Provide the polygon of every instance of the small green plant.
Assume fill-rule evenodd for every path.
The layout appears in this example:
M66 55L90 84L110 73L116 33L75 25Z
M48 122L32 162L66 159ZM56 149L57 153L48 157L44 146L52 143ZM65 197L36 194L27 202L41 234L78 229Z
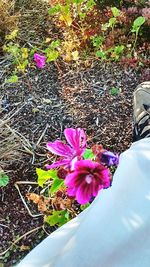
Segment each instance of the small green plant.
M55 40L57 41L52 41L48 48L45 49L45 53L47 57L47 62L55 61L58 57L59 55L58 49L60 45L60 40Z
M100 50L96 52L96 56L99 58L103 59L101 60L106 60L107 58L107 52L105 51Z
M54 180L58 178L57 173L57 171L55 170L51 170L47 171L43 170L40 168L36 168L36 173L38 177L38 180L37 181L39 186L42 187L43 187L46 182L51 179Z
M142 16L140 16L134 20L131 31L133 33L135 33L135 38L133 48L134 51L137 42L139 31L141 27L145 22L145 18Z
M18 82L18 76L14 74L15 75L10 76L7 80L6 78L6 83L14 83Z
M102 45L105 39L103 36L99 35L95 36L91 38L93 45L96 49L99 49Z
M66 210L62 210L58 211L54 211L53 210L52 215L46 216L45 217L44 221L50 225L51 226L58 225L59 227L61 226L70 220L69 216L69 212Z
M114 30L114 28L117 22L117 17L119 17L121 13L119 9L115 7L112 7L111 9L113 16L113 17L109 19L108 23L105 23L102 28L104 31L108 29L109 28L111 28L113 32Z
M117 22L117 17L121 16L120 15L120 10L115 7L112 7L111 10L113 14L113 17L109 19L109 27L113 28L112 29L113 32L115 26Z
M62 39L61 45L58 53L58 49L55 50L50 47L46 51L49 55L49 59L57 58L59 53L66 61L70 61L73 60L75 61L79 59L79 54L80 46L82 42L86 42L85 32L86 28L86 20L90 11L94 8L95 4L96 5L94 0L87 0L89 1L83 0L65 0L64 2L56 1L54 6L51 7L48 11L49 15L54 17L58 22L61 28L62 27L63 28L64 36L63 41Z
M0 187L2 187L6 186L9 182L9 176L7 175L6 174L3 170L0 170Z
M64 22L66 25L67 26L71 26L73 19L72 21L71 9L71 5L66 1L65 5L59 4L61 3L57 4L48 10L49 15L54 15L58 14L59 16L59 20Z
M99 50L96 52L96 56L102 59L102 60L106 60L106 59L118 61L121 57L123 54L125 47L124 45L117 45L119 46L112 47L106 50L107 51Z
M73 0L69 1L67 0L62 4L58 1L59 2L48 10L49 15L53 16L54 15L59 15L59 20L64 22L66 25L70 27L72 24L74 19L78 17L82 20L85 19L85 18L87 14L96 4L94 0L87 0L89 1L81 0Z
M17 37L18 33L18 29L14 29L16 30L13 30L10 34L5 36L5 40L10 40L8 41L12 40L11 41L15 39Z
M113 87L112 87L109 92L110 92L110 95L115 96L117 96L118 95L120 91L119 88Z
M16 39L18 34L18 29L14 29L10 34L5 36L6 43L3 47L3 50L11 55L12 63L15 67L15 74L11 76L7 81L8 82L16 82L18 81L18 77L16 74L18 71L24 73L26 68L29 64L29 59L28 61L29 56L29 52L28 48L23 47L19 47L21 46L15 42Z
M34 55L36 51L39 51L45 54L46 55L45 60L45 61L49 63L49 62L54 61L58 58L59 54L59 50L60 42L59 40L52 41L49 46L45 49L42 50L42 48L38 49L37 47L34 47L31 49L24 47L20 47L20 45L13 40L17 37L18 30L15 30L6 36L6 43L3 47L3 51L7 52L11 57L12 63L13 67L14 65L14 70L12 75L5 81L8 83L14 83L18 82L18 78L19 80L17 73L25 73L27 69L28 66L30 66L30 61L33 60ZM41 48L43 46L45 46L41 44Z
M18 44L14 44L11 42L9 43L8 44L3 46L3 50L7 52L11 55L12 60L12 64L15 66L15 70L23 73L25 72L26 68L29 64L29 59L28 61L29 53L28 48L23 47L22 49Z
M117 46L116 46L110 49L111 54L111 58L117 61L118 60L120 59L123 54L125 47L124 45L119 45Z

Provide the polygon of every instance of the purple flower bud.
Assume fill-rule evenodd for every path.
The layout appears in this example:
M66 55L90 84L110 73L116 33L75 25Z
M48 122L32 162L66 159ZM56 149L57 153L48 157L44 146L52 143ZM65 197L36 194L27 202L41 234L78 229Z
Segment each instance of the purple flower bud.
M105 151L101 154L100 161L108 166L111 166L116 165L116 167L119 163L119 155L117 154L115 154L109 151Z

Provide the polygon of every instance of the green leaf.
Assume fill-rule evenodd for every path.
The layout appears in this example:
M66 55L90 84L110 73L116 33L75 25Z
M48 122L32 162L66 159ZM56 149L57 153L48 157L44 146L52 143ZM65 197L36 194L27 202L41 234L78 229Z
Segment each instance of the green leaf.
M59 11L60 13L60 4L58 4L53 7L49 9L48 10L48 14L50 15L54 15L58 13Z
M33 47L30 51L30 56L32 57L37 50L37 47Z
M115 25L116 21L117 21L115 17L111 18L109 20L109 27L113 27Z
M110 90L110 94L113 96L117 96L118 95L120 91L119 88L112 87Z
M10 251L7 251L3 257L3 260L7 259L10 255Z
M144 64L141 62L137 63L140 64L138 65L144 67Z
M106 59L106 53L102 51L97 51L96 54L96 56L102 58L102 59Z
M17 75L13 75L9 77L6 81L6 83L14 83L18 82L18 76Z
M82 12L80 12L79 15L80 19L84 19L86 17L86 13Z
M28 58L28 48L22 47L24 48L21 48L22 56L23 61L24 60Z
M144 24L145 20L146 19L142 16L139 16L139 17L135 19L133 23L131 32L137 32L142 25Z
M17 37L18 31L16 28L15 30L14 30L8 35L6 35L5 39L8 40L13 40Z
M96 5L95 1L93 0L88 0L86 4L86 6L89 10L90 9Z
M53 194L57 191L60 190L58 189L64 185L64 180L57 178L55 179L54 180L52 184L50 189L50 193Z
M10 51L9 52L15 55L18 53L19 53L20 49L18 46L19 45L11 45L13 46L10 45L9 47Z
M89 204L91 203L88 203L84 205L80 205L80 209L83 211L84 210L91 205Z
M47 54L47 62L55 61L58 57L59 56L59 52L55 50L51 51L50 50Z
M0 171L0 186L2 187L6 186L9 182L9 177L3 172L5 171Z
M114 7L112 7L111 10L113 14L114 17L116 17L120 16L120 10L118 8Z
M92 151L92 149L86 149L86 150L83 156L84 159L94 159L95 157L95 156Z
M78 5L79 4L80 4L86 0L71 0L71 2Z
M117 54L122 54L125 48L125 46L123 45L119 45L121 46L117 46L114 48L114 52Z
M100 47L102 44L104 40L104 37L102 36L97 36L92 38L93 46L97 47L95 48L100 48Z
M71 8L70 4L67 4L63 6L61 4L60 9L60 10L63 15L64 16L68 14L71 14L70 11L71 13L70 8Z
M20 71L24 72L26 68L29 63L29 61L27 59L25 60L20 64L18 64L17 69Z
M46 222L51 226L58 225L59 227L66 223L68 220L69 222L69 215L68 211L64 210L60 210L62 211L54 211L53 210L52 215L47 216L44 221Z
M50 170L46 171L41 169L42 168L36 168L36 172L38 176L38 185L42 187L43 187L43 185L45 182L51 178L52 179L56 179L58 178L57 174L57 170Z
M50 48L53 49L57 48L60 44L60 40L55 40L57 41L52 41L50 45Z
M103 23L101 27L102 31L106 31L109 27L110 26L109 23L105 23L104 25Z

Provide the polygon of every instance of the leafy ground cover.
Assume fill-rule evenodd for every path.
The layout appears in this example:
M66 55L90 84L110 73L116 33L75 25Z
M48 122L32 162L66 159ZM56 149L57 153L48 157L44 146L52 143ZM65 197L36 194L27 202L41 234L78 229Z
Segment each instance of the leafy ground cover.
M89 146L96 143L101 144L108 150L120 153L129 147L132 141L132 95L136 86L141 82L149 79L148 39L146 33L148 29L148 3L144 4L140 1L133 2L121 1L118 6L115 2L111 5L107 0L107 8L105 1L100 1L100 8L96 10L94 21L89 22L90 14L95 6L93 1L88 1L88 8L82 1L62 2L53 1L50 6L45 1L10 1L12 7L4 5L7 10L7 24L3 25L1 37L1 50L0 73L1 84L0 111L0 137L2 141L0 145L0 178L4 184L0 188L0 231L1 249L0 256L2 266L12 266L18 261L44 238L58 227L61 223L44 223L44 217L48 215L50 210L57 210L61 200L65 200L62 190L54 197L47 200L47 192L38 186L36 169L40 170L54 158L46 149L46 142L58 139L64 140L63 132L66 127L81 127L87 132ZM61 208L59 216L67 219L66 209L70 211L70 219L80 213L82 208L75 200L68 200L62 204L66 207ZM38 69L34 60L35 52L47 58L44 68ZM134 26L134 22L138 17L142 17L138 27ZM117 41L120 36L125 36L119 45ZM97 19L104 28L96 26ZM57 216L53 213L54 222ZM101 15L105 10L105 18ZM143 11L147 14L144 18ZM126 27L123 26L126 20Z
M123 64L148 65L149 61L147 57L149 49L148 41L149 31L149 1L137 1L131 5L126 1L121 1L119 7L103 5L101 1L97 3L92 0L70 0L62 1L54 0L49 4L43 1L36 1L22 2L18 1L7 4L3 0L0 7L4 18L1 22L1 49L3 53L9 55L11 60L10 76L6 80L6 82L17 82L19 78L19 74L26 74L28 68L34 68L34 61L36 61L38 67L42 68L44 65L39 66L36 59L35 54L45 58L47 64L60 58L67 62L72 62L78 64L90 64L88 60L98 58L102 61L116 61L120 60Z

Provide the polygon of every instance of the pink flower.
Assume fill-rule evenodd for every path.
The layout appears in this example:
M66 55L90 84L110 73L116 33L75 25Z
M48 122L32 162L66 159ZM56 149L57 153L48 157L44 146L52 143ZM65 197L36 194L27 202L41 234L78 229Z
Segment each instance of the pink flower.
M86 148L86 136L83 129L78 128L76 129L68 128L64 130L64 134L66 139L69 144L65 144L61 141L48 142L47 144L47 148L50 152L62 157L63 158L50 165L46 166L48 170L49 169L56 168L62 166L66 166L64 167L73 169L73 166L76 161L81 158L81 157L84 153Z
M34 54L34 59L38 68L42 68L40 69L44 68L44 67L46 63L46 57L41 55L37 53Z
M108 169L102 165L98 163L94 162L90 160L81 160L75 163L75 170L66 176L65 181L65 185L69 186L68 187L68 195L71 196L75 196L77 201L81 204L85 204L89 202L92 198L93 197L97 196L98 193L100 189L106 188L110 186L110 174Z

